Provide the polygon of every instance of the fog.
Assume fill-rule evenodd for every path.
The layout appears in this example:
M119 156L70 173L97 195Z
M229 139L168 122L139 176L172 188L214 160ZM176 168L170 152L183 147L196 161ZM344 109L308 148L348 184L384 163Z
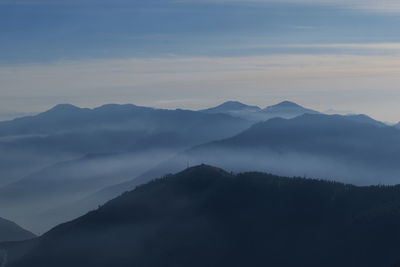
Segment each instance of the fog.
M162 177L168 174L178 172L188 167L203 164L213 165L235 173L244 172L252 172L256 171L291 177L298 177L313 178L340 182L362 186L384 184L398 184L400 180L399 173L399 169L383 168L371 165L364 164L357 160L352 162L345 159L334 159L327 157L289 151L282 153L266 149L240 149L236 150L224 148L217 148L215 147L211 150L199 150L193 149L173 156L154 167L149 169L142 174L125 182L107 187L89 196L79 200L65 208L63 212L74 212L77 205L82 213L87 210L91 210L126 191L132 190L137 186L148 182L154 179Z
M362 186L383 184L388 185L400 184L400 168L387 168L364 164L357 160L351 161L334 159L324 156L289 151L280 153L273 150L263 149L244 149L236 150L224 148L213 148L212 150L206 151L197 151L193 150L182 153L164 162L136 179L137 183L142 183L169 173L175 173L187 167L202 164L217 166L236 173L241 172L251 172L256 171L291 177L300 177L321 179L335 181Z
M136 186L171 173L176 173L188 167L204 163L220 167L233 172L263 172L292 177L304 177L331 180L358 185L398 184L400 169L397 160L399 155L400 131L380 124L368 118L350 118L341 116L313 115L304 115L291 119L274 119L251 126L252 122L225 115L179 110L160 110L130 105L109 105L93 109L83 109L68 105L61 105L37 116L0 124L0 216L7 218L38 234L46 231L58 224L78 217L126 191L133 190Z
M358 160L350 161L334 159L324 156L289 151L280 153L272 150L246 149L236 151L220 148L222 149L215 149L209 153L202 153L191 156L186 156L188 162L192 165L203 163L217 166L235 172L246 172L257 171L292 177L301 177L322 179L342 182L361 186L381 184L398 184L400 181L399 173L400 169L396 169L380 168L376 166L362 164Z
M73 205L78 201L90 195L103 188L129 180L152 168L176 152L172 150L155 150L146 152L100 155L93 155L52 165L31 174L13 183L0 187L0 209L3 216L38 234L46 231L58 224L82 215L90 210Z
M324 156L288 151L279 153L273 150L255 148L232 149L215 147L211 150L203 149L193 149L177 154L175 150L154 150L146 152L87 156L79 159L60 163L30 175L13 184L0 188L0 194L2 215L39 234L62 222L73 219L100 205L126 191L133 190L136 186L165 175L183 170L187 167L204 163L220 167L236 173L257 171L292 177L303 177L329 180L358 185L398 184L400 180L398 169L388 168L364 164L356 159L352 162L345 159L334 159Z
M0 146L0 187L5 185L11 183L15 182L31 173L39 171L41 169L56 163L56 162L68 160L75 158L77 155L73 153L42 153L39 151L34 151L26 149L11 149Z

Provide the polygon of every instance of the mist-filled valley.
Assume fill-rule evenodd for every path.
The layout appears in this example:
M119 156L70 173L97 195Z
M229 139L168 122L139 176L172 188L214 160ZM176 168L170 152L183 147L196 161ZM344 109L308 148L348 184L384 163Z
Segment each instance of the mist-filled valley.
M0 249L7 251L7 266L160 266L296 266L300 262L307 266L392 266L400 261L398 252L400 236L398 225L400 221L399 203L400 202L399 186L380 186L358 187L335 182L300 178L291 178L253 172L234 175L221 169L205 165L201 165L154 181L126 193L78 219L60 225L38 238L20 242L0 243Z
M7 232L0 240L0 258L10 266L111 266L141 265L146 266L185 266L218 266L222 261L224 266L243 266L245 258L255 256L253 266L278 263L283 255L279 248L286 242L293 243L289 250L310 266L355 266L340 264L348 256L353 262L360 261L362 252L378 249L370 243L364 244L366 232L385 223L396 224L399 193L395 185L400 184L400 129L363 115L329 115L286 101L264 109L231 101L216 107L200 111L159 109L129 105L107 105L92 109L80 108L70 105L60 105L38 115L0 122L0 216L12 221L0 225L0 233ZM383 262L394 263L400 259L395 257L394 247L380 248L376 257L362 259L366 266L376 266L379 257L387 257ZM342 246L348 241L348 246L365 244L350 257L345 253L346 247L341 248L341 256L328 264L328 250ZM215 249L225 247L218 255L205 248L211 239L215 239ZM214 188L211 176L222 176L226 184ZM302 249L297 251L297 246L305 237L294 232L312 235ZM271 249L275 252L269 260L261 260L261 251ZM226 171L203 165L189 169L173 178L169 175L200 164L218 166ZM305 214L293 212L296 196L302 196L299 208ZM274 235L260 226L273 218L264 228L279 227ZM256 189L258 184L272 184L275 189ZM281 182L293 189L278 194ZM173 189L167 188L177 180L186 186ZM238 176L243 185L231 187L229 180L236 181ZM180 258L171 251L182 250L188 257ZM348 210L341 210L352 202L357 201L358 205ZM209 257L209 262L200 259L199 249ZM186 234L193 231L199 232L191 241ZM220 231L229 221L235 221L231 228ZM396 233L392 235L390 244L400 241ZM226 259L242 250L243 257ZM312 251L321 255L312 261L309 256ZM290 259L278 266L294 266ZM351 231L354 235L345 239L342 235ZM273 208L266 200L281 204ZM321 242L327 247L323 250L315 245ZM327 235L324 227L336 229ZM375 234L375 242L386 239ZM151 182L158 177L167 177L161 181ZM396 229L387 228L384 236ZM262 221L253 226L255 217ZM313 228L317 222L321 223L318 229ZM331 237L337 230L341 235ZM327 222L336 216L335 223ZM176 242L167 241L176 236ZM353 232L362 225L360 232ZM248 198L254 190L254 198ZM283 224L292 219L292 224ZM79 263L70 258L79 258ZM257 182L252 183L255 174ZM277 176L302 178L281 178Z
M131 105L108 105L93 109L80 108L70 105L59 105L50 110L35 116L21 118L0 123L2 175L0 191L0 205L2 216L12 220L38 233L43 233L58 224L77 217L117 196L157 177L177 172L189 166L205 163L221 167L234 172L259 171L288 176L300 176L332 180L360 185L398 184L400 149L400 130L362 115L325 115L287 101L262 109L231 101L211 109L198 111L178 110L162 110ZM255 121L255 114L268 120Z
M211 114L182 110L161 110L131 105L108 105L93 109L82 109L69 105L58 105L52 109L36 116L17 119L0 123L0 140L2 163L2 180L0 184L0 207L6 216L38 232L42 232L64 221L52 215L64 206L108 186L128 180L137 176L178 152L189 147L217 139L226 138L247 128L251 123L245 120L222 114ZM67 214L72 214L73 218L79 214L64 212L62 219Z
M5 0L0 0L0 267L307 267L400 267L400 0L394 0Z

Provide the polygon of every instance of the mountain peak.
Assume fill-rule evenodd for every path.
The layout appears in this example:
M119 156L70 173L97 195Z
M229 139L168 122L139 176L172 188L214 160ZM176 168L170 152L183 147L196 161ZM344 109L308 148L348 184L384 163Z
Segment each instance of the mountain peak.
M211 113L219 112L223 112L221 113L228 112L235 112L247 110L255 111L259 111L261 109L257 106L253 106L242 103L238 101L227 101L215 107L203 110L201 111L206 112L213 112Z
M78 107L71 104L59 104L47 111L50 112L55 112L53 111L60 112L64 112L80 110L81 108Z
M237 109L253 108L256 109L259 107L255 106L251 106L238 101L227 101L216 107L217 108Z
M226 171L220 168L209 165L203 164L195 166L191 167L190 167L183 171L181 173L186 175L192 173L205 173L209 174L211 173L225 176L229 176L232 174L230 174Z
M291 108L302 108L302 106L301 106L296 103L289 101L285 101L278 103L278 104L267 107L267 108L274 107Z
M226 107L237 108L241 107L245 107L249 106L245 104L238 101L227 101L222 104L218 106L221 107Z
M274 105L266 107L263 111L270 114L280 114L280 117L289 118L295 117L304 114L308 113L311 114L319 114L319 112L311 109L308 109L293 102L289 101L284 101Z

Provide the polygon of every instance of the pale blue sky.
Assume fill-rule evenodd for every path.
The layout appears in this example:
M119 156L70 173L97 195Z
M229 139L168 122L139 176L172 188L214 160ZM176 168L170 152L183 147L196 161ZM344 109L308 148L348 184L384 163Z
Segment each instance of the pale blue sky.
M285 1L263 0L211 0L207 1L185 0L108 1L102 0L0 0L0 113L40 111L58 103L68 102L83 106L94 106L109 102L142 104L162 107L201 108L215 104L226 99L234 99L262 106L287 99L321 110L332 108L362 112L382 120L399 121L400 79L400 5L394 0L336 0L289 0Z

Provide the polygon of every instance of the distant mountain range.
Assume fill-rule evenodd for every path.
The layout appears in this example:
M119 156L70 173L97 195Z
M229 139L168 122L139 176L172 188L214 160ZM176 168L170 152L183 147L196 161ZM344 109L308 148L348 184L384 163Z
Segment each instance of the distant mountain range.
M72 153L103 153L123 151L129 151L142 142L142 138L150 138L154 136L159 139L163 138L160 134L175 134L177 141L184 143L203 142L207 140L232 135L232 132L239 132L252 123L224 114L208 114L186 110L168 110L156 109L131 105L107 105L92 109L84 109L69 105L59 105L50 110L35 116L21 118L10 121L0 122L0 144L7 148L30 148L42 151L51 151L57 149ZM167 136L168 140L174 136Z
M284 119L278 118L256 124L236 136L202 145L190 149L168 160L138 177L129 181L103 189L91 197L89 203L101 203L148 180L152 177L175 172L184 168L188 163L193 165L204 163L218 165L232 171L246 171L255 170L271 172L282 175L302 175L310 177L320 177L362 185L383 183L388 184L396 184L400 182L398 175L400 168L398 162L400 155L400 130L387 126L362 115L343 116L339 115L307 114L291 119Z
M21 118L10 121L0 122L0 146L2 153L0 153L0 172L1 176L0 185L17 179L57 162L85 157L87 154L106 153L133 152L146 150L159 149L178 151L189 146L217 139L228 137L249 127L253 123L224 114L206 114L198 112L183 110L162 110L131 105L107 105L93 109L84 109L69 105L59 105L50 110L35 116ZM25 168L18 168L21 164Z
M237 101L228 101L215 107L203 110L200 112L210 113L217 114L215 113L225 114L255 122L261 122L266 121L273 118L284 118L289 119L297 117L306 114L323 114L323 113L310 109L301 106L293 102L288 101L284 101L275 105L269 106L263 109L257 106L250 106ZM388 125L382 122L373 119L366 115L362 114L350 114L342 115L354 121L355 121L373 124L373 125L383 127ZM338 114L330 113L329 115L340 115ZM400 128L400 122L398 125Z
M211 108L203 110L201 112L210 113L217 113L228 114L232 116L239 117L247 120L254 121L265 121L269 119L278 117L283 118L293 118L305 114L317 114L320 112L305 108L295 103L289 101L285 101L275 105L267 107L263 109L257 106L251 106L235 101L228 101L216 107Z
M97 205L91 206L86 208L72 205L71 209L66 209L64 206L75 203L77 199L85 198L90 195L101 189L133 178L154 167L159 163L173 155L166 152L158 151L160 152L113 154L102 154L90 155L78 159L58 163L31 174L16 182L0 187L0 208L4 214L20 222L29 222L28 227L34 230L38 233L45 231L62 222L75 218L79 215L82 215ZM114 195L106 200L108 200L117 195Z
M152 182L124 194L82 217L59 226L34 240L10 244L0 244L0 249L6 249L8 257L7 267L58 266L83 266L121 266L176 266L232 266L303 266L314 267L391 266L400 260L400 233L399 229L400 219L400 186L381 186L359 187L332 182L300 178L288 178L260 173L244 173L235 175L210 166L201 165Z
M236 136L196 147L186 152L189 161L194 163L205 162L219 165L234 171L252 170L269 171L284 175L303 175L311 177L323 177L340 181L355 183L360 185L381 183L388 184L396 184L400 182L398 175L400 169L398 160L400 156L400 134L399 130L371 120L364 116L350 116L311 114L306 114L292 119L284 119L278 118L256 124Z
M33 237L37 237L32 233L22 228L13 222L10 221L2 218L0 218L0 242L20 241L35 238Z
M202 143L229 137L248 128L253 122L223 114L209 114L186 110L165 110L129 105L107 105L92 109L79 108L71 105L58 105L49 111L33 116L0 123L0 209L6 212L7 217L19 222L30 222L31 229L41 232L49 227L50 220L43 214L49 207L53 209L67 202L95 192L103 187L122 182L136 176L178 152ZM54 222L61 222L55 217Z
M364 115L328 116L287 101L263 109L231 101L211 109L200 111L157 109L132 105L106 105L92 109L79 108L71 105L59 105L41 114L0 123L0 208L5 216L38 233L45 231L57 224L83 214L110 199L155 177L180 170L190 165L204 163L215 164L234 171L259 170L284 175L303 175L311 177L319 177L361 184L396 183L398 170L396 160L398 153L397 142L398 130ZM277 121L286 126L280 127Z

